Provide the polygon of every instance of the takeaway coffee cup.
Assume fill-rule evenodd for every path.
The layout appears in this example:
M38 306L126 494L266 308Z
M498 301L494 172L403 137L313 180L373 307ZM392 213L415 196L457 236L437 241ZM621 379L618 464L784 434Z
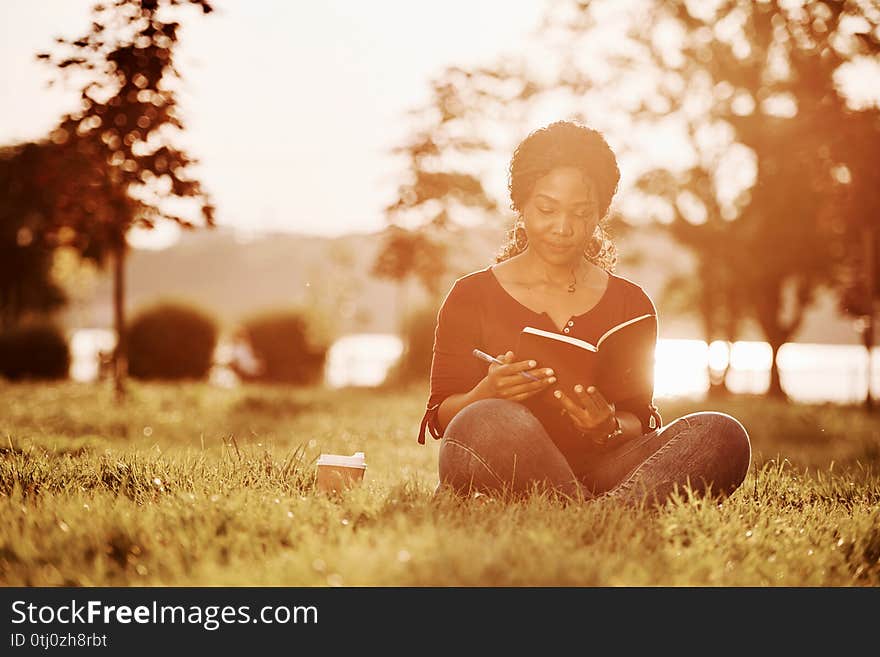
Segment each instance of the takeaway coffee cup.
M318 489L329 492L337 492L348 488L361 482L364 476L366 466L364 452L357 452L350 456L331 454L321 454L317 462L317 485Z

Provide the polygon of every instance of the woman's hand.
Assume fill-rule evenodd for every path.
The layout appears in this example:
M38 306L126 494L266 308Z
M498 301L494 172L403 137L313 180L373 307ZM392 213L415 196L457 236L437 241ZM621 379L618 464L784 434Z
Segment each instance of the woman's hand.
M495 398L506 399L519 402L530 398L556 382L556 378L552 369L538 368L536 361L532 360L516 362L514 353L509 351L496 357L505 364L491 364L488 369L488 374L478 385L475 390L480 398ZM538 379L534 381L522 376L523 371Z
M561 390L554 390L554 397L561 402L561 413L568 416L577 430L598 444L604 444L605 440L618 426L616 418L614 405L608 402L604 397L595 387L591 386L585 390L581 384L574 386L574 391L577 401L573 401Z

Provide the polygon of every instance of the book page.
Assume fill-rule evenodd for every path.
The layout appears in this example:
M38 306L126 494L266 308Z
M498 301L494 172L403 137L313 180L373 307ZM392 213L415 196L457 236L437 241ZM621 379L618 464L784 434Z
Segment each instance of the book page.
M629 325L653 316L652 314L646 314L634 318L613 327L604 333L597 341L596 349L599 348L604 340L614 333Z

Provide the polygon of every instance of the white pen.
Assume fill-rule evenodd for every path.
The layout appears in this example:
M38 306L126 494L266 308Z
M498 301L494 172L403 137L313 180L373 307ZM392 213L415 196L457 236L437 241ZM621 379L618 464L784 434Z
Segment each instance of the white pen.
M506 364L494 357L484 352L477 349L473 349L473 355L487 362L503 365ZM540 381L540 379L529 373L524 371L518 372L524 377L531 380L536 381Z

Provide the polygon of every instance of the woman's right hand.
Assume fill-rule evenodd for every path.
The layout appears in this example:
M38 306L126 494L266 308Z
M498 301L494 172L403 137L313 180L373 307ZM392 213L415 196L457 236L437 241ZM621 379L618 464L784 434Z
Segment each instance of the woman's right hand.
M487 375L477 386L475 392L482 398L497 398L520 402L529 398L546 389L557 381L552 369L544 368L538 368L535 360L515 361L515 353L509 351L496 357L505 364L490 364ZM534 382L521 375L523 371L539 379Z

